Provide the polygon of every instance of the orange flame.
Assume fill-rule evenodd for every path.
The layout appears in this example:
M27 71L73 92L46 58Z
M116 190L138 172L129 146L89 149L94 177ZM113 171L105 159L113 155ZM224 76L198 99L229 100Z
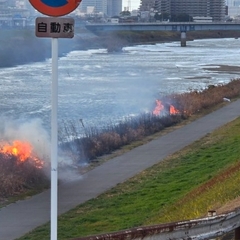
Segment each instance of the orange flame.
M173 105L170 105L170 113L171 115L180 114L180 111L176 109Z
M159 115L162 110L164 110L164 106L161 101L157 99L156 102L156 106L153 112L154 115Z
M156 115L160 115L160 114L164 109L165 111L165 107L161 100L158 100L157 98L156 102L156 106L154 110L153 109L153 114ZM165 104L170 107L169 108L168 110L170 115L180 114L180 111L174 107L174 106L170 104Z
M23 162L24 161L31 156L32 149L31 145L27 142L22 142L17 140L12 142L14 143L11 145L7 144L3 146L1 152L5 154L11 154L19 158L19 160Z
M22 142L18 140L14 140L16 141L13 141L12 145L5 143L4 142L0 143L0 153L16 156L19 161L22 162L29 160L30 160L34 163L37 168L42 168L43 166L43 161L42 161L36 157L34 155L32 151L33 149L30 143L28 142Z

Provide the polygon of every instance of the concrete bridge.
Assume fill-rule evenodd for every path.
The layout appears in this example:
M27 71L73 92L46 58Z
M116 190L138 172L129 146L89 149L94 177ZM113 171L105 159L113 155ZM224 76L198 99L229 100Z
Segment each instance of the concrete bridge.
M180 31L181 33L181 46L184 47L186 46L186 35L188 31L200 31L223 30L231 30L240 31L240 23L222 22L201 23L193 22L169 22L167 23L119 23L115 24L111 23L107 24L88 24L87 23L86 28L96 34L107 32L126 31Z

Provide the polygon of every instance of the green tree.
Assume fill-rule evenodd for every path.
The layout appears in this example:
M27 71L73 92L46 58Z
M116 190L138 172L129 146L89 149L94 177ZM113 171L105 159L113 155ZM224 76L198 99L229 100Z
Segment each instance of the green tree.
M172 16L171 21L178 22L192 22L193 20L192 16L189 16L191 15L184 13L180 13L182 14L174 15Z
M170 14L167 12L163 12L161 13L162 17L162 21L168 21L170 18Z
M156 21L168 21L170 18L170 14L166 12L161 12L163 13L156 13L154 17Z
M127 17L131 16L131 15L130 11L123 11L121 12L120 13L120 17Z
M155 13L154 18L156 21L161 21L162 20L161 13L160 15L157 11L157 13Z

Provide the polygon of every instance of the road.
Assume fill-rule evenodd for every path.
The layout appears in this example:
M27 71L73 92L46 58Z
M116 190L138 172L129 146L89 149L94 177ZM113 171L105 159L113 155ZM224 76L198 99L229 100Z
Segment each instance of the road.
M230 103L224 107L174 131L158 138L144 145L138 147L101 165L83 175L81 179L59 185L58 208L58 213L62 214L82 203L97 196L105 191L126 180L157 163L170 155L197 140L221 126L237 118L240 112L240 100ZM8 206L0 210L0 240L12 240L20 237L28 232L50 220L50 192L49 190L25 200L19 201Z

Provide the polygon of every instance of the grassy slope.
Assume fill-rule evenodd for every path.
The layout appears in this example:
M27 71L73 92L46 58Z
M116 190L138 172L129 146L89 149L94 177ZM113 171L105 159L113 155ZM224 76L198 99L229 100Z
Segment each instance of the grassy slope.
M58 239L69 239L75 237L83 236L119 230L138 226L186 219L198 217L205 215L209 209L218 207L240 195L240 191L238 187L240 183L239 157L240 153L240 140L239 135L240 119L238 119L196 142L179 152L169 157L164 161L152 167L124 183L120 184L114 188L98 197L87 202L70 211L59 218ZM20 239L40 239L49 239L49 223Z

